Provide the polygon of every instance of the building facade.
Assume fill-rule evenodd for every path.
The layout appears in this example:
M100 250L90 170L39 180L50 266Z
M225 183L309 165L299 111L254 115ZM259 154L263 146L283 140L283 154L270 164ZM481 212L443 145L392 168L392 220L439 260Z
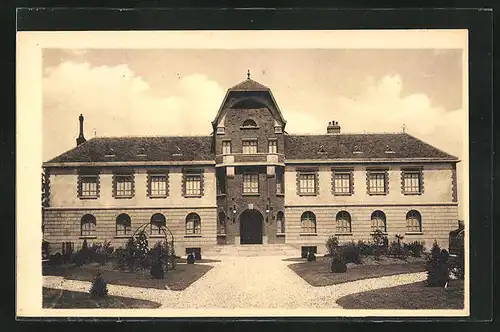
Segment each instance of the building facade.
M448 233L457 227L458 215L456 164L458 159L406 133L376 134L344 134L336 121L329 122L324 135L293 135L286 132L286 122L269 88L249 78L229 89L212 123L213 133L209 136L161 137L99 137L86 140L83 135L83 116L80 116L80 132L76 147L43 164L46 181L45 202L43 209L44 237L55 251L61 248L63 242L73 242L76 248L87 238L88 243L110 241L115 248L122 246L139 226L144 225L151 239L164 237L159 226L166 226L174 236L176 252L182 253L191 248L199 248L203 252L218 246L256 244L286 244L294 248L315 247L318 253L325 252L325 240L334 234L341 242L370 240L372 231L380 229L391 239L397 234L405 235L405 242L425 241L428 246L436 239L442 247L448 247Z

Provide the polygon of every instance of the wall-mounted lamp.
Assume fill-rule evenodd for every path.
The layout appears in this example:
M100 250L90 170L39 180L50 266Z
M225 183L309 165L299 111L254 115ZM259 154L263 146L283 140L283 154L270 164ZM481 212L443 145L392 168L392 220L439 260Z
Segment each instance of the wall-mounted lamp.
M232 211L233 215L233 225L235 222L236 215L237 211L236 208L236 204L234 202L234 196L232 199L233 203L233 207Z

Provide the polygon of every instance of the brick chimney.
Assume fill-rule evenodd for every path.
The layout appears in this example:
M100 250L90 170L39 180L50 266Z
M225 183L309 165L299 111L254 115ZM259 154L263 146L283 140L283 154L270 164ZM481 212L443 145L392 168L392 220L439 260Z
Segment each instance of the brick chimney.
M333 121L332 121L328 123L327 130L327 134L340 134L340 130L341 128L338 123L339 122Z
M87 141L86 140L84 136L84 131L83 126L84 118L82 114L80 114L79 119L80 127L79 131L79 135L77 139L76 140L77 146L78 146L83 143Z

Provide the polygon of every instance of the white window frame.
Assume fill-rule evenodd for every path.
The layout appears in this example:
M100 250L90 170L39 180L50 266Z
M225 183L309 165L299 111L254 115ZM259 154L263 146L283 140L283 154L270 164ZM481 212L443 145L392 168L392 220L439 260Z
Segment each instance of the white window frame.
M83 198L97 198L98 196L99 176L97 175L79 175L80 177L80 197ZM88 188L89 185L94 188Z
M202 188L201 189L202 183L202 176L199 174L185 174L185 196L201 196Z
M224 155L231 154L232 152L232 150L231 141L227 140L223 140L225 141L222 141L222 154Z
M387 192L387 175L385 171L369 171L368 178L369 176L369 194L386 194ZM382 187L379 186L380 182L382 183Z
M242 193L245 194L259 194L260 181L258 173L247 173L242 175Z
M277 139L269 139L268 142L268 153L271 154L277 154L278 152L278 144Z
M149 174L149 196L152 197L167 197L168 178L168 174Z
M257 154L258 152L258 144L256 139L249 140L247 139L242 141L242 153L245 154Z

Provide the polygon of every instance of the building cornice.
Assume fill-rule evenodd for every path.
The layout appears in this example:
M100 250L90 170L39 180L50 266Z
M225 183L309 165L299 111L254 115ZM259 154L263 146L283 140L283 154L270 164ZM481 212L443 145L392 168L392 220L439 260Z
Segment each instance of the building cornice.
M131 166L173 166L196 165L203 165L212 166L216 164L212 159L207 161L134 161L112 162L49 162L43 163L43 167L62 168L87 167L108 167Z
M416 164L425 163L450 163L454 164L460 162L460 160L456 160L433 158L399 158L383 159L379 158L375 159L356 159L352 158L348 159L343 159L339 158L337 159L287 159L283 162L287 165L290 164L385 164L418 163Z
M378 207L389 206L394 207L417 206L457 206L460 204L457 202L445 202L441 203L346 203L324 204L284 204L285 208L314 208L329 207L327 208L336 207Z
M167 210L178 209L176 210L183 209L189 210L212 209L217 209L217 206L166 206L148 206L139 205L135 206L73 206L69 207L65 206L66 207L43 207L43 210L49 211L66 210L139 210L137 209L144 210Z

